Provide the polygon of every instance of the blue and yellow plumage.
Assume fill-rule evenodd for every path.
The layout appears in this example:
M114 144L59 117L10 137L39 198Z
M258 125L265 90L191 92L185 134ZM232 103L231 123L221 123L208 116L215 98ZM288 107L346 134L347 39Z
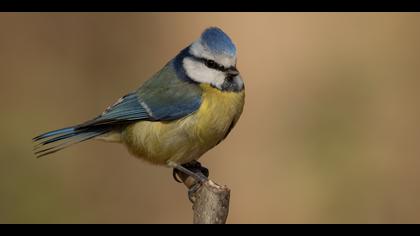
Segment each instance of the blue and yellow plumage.
M229 133L238 120L242 112L244 104L244 84L236 68L236 48L229 37L219 28L212 27L205 30L198 40L180 52L175 58L170 61L156 74L135 91L124 96L94 119L78 125L46 133L35 137L34 141L38 143L35 148L37 156L44 156L60 150L70 145L90 139L96 139L125 144L131 153L152 163L171 166L184 164L198 159L206 152L222 141Z

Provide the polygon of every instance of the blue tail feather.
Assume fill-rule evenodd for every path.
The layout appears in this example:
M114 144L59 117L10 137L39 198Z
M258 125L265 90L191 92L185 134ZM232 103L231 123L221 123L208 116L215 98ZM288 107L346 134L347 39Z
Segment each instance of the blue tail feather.
M73 126L52 131L42 134L32 139L35 143L34 151L38 158L58 151L71 145L84 141L88 140L111 131L111 127L107 126L89 126L87 127Z
M34 138L33 137L33 141L39 141L39 140L53 136L71 132L74 131L74 127L66 127L68 128L64 128L48 132L40 135Z

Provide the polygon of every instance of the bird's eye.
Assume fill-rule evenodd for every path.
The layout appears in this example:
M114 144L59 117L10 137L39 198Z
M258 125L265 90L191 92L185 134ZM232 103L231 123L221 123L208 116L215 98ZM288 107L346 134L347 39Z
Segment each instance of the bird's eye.
M211 60L207 60L205 64L206 64L207 67L212 68L216 68L217 67L217 63L215 61Z

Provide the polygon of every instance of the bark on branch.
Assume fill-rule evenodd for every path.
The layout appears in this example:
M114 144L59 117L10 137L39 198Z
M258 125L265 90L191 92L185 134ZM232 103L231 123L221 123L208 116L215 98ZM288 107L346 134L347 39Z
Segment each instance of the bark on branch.
M193 224L225 224L226 222L229 210L230 190L227 186L222 186L217 184L210 180L198 186L199 187L195 186L196 182L194 178L181 173L179 176L180 178L189 190L196 189L191 193L190 197L193 202Z

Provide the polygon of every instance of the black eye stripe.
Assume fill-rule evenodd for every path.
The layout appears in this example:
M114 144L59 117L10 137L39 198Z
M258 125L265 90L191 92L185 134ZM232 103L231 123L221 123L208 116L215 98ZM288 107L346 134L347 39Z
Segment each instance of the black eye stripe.
M223 66L212 60L210 60L202 58L201 61L208 67L212 69L215 69L221 71L227 71L227 69Z
M206 65L209 68L218 70L224 72L228 71L228 68L226 68L222 65L212 60L206 59L207 58L202 58L194 56L192 56L194 60L199 61Z
M211 60L205 60L205 65L210 68L217 69L221 66L219 65L215 62L216 61Z
M211 60L209 61L208 61L206 65L210 68L211 68L224 72L228 71L226 70L228 69L224 67L224 66L217 63Z

